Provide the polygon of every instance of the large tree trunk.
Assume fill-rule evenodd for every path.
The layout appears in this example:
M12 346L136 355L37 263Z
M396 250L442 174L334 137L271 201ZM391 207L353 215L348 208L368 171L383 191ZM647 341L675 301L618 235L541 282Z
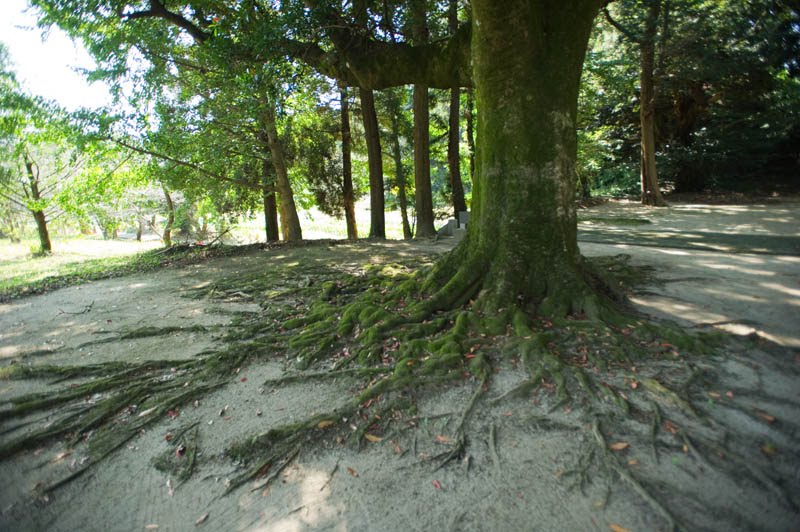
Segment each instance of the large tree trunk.
M395 165L395 172L397 191L398 189L397 197L401 212L404 239L408 240L414 236L409 222L406 183L406 175L402 157L402 152L400 142L400 127L398 114L400 111L399 106L393 110L390 118L391 124L391 130L390 134L392 151L392 155Z
M359 89L359 94L361 103L363 124L368 155L371 221L369 238L385 238L385 208L384 189L382 156L377 118L375 107L373 90Z
M52 246L47 225L47 221L44 211L38 207L30 211L33 216L35 221L40 242L40 253L47 254L52 252ZM42 198L39 189L39 183L38 168L26 152L24 158L24 162L28 179L28 183L30 198L36 205Z
M460 109L461 91L457 88L451 89L449 115L448 146L448 159L450 186L455 219L458 220L459 212L467 210L460 170ZM454 34L458 27L458 0L450 0L448 12L448 28Z
M472 215L465 240L438 267L428 284L444 287L436 293L434 305L449 306L477 293L479 306L489 313L516 306L547 315L575 312L597 313L597 298L587 284L577 243L576 209L574 201L577 142L575 126L580 75L593 20L600 2L593 0L507 0L472 0L472 53L478 112L477 172L473 190Z
M348 240L354 240L358 238L355 212L353 183L352 178L351 149L351 136L348 92L346 86L342 85L340 89L341 113L341 130L342 138L341 142L343 179L342 190Z
M284 154L284 149L278 134L276 124L276 111L273 102L267 101L264 106L263 126L264 126L276 176L276 189L279 195L280 204L283 215L282 222L285 241L302 241L302 232L295 204Z
M655 84L654 79L655 57L655 44L661 0L652 0L650 5L645 23L645 31L640 44L640 116L641 138L641 161L640 168L641 190L641 200L643 204L648 205L661 206L665 204L659 189L655 153Z

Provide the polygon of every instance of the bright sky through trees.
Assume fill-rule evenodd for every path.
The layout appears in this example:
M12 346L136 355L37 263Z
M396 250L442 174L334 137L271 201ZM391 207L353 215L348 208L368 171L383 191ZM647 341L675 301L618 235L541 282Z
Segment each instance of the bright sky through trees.
M94 62L80 43L74 43L59 28L52 28L43 39L41 29L36 28L36 16L27 9L27 0L3 0L5 17L0 18L0 39L7 47L13 63L13 68L24 88L32 94L56 101L62 106L70 110L80 107L96 108L110 103L111 98L105 85L99 82L88 84L81 73L75 71L80 68L93 68Z

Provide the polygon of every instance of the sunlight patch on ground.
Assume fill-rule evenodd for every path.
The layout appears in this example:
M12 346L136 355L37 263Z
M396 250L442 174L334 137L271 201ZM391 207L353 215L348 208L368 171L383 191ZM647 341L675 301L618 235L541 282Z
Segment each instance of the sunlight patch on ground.
M298 532L318 529L322 527L326 530L347 530L347 523L340 517L344 510L328 501L331 493L329 484L331 476L330 472L321 471L296 464L286 469L281 476L282 482L271 488L255 490L254 494L240 501L240 508L250 510L263 504L266 510L275 510L274 505L269 499L279 495L272 492L285 487L292 491L289 504L283 508L285 516L276 519L268 516L264 510L259 514L261 518L257 524L246 524L244 529L261 532ZM259 499L266 500L262 504Z

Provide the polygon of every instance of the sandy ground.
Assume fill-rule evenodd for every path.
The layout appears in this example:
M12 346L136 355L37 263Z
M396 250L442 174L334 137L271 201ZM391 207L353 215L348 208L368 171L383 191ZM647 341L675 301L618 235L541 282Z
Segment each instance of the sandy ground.
M691 362L715 372L702 410L731 435L731 449L744 458L736 472L677 443L655 460L643 432L635 428L605 437L630 444L618 461L631 477L593 465L584 489L574 488L574 472L594 447L592 429L578 405L547 413L548 398L520 398L483 406L470 421L467 459L437 470L429 459L444 449L441 437L454 429L448 418L438 418L358 452L332 443L308 447L266 489L252 483L224 497L226 480L236 474L236 466L221 454L230 441L339 405L352 391L353 383L345 381L264 389L262 382L285 371L281 359L243 368L239 379L184 410L178 418L163 420L88 474L41 500L32 494L38 483L59 479L81 460L81 449L66 450L58 443L28 451L0 464L0 530L305 530L668 530L667 521L628 479L636 478L690 530L799 530L798 493L800 486L800 257L800 204L785 203L759 206L681 206L654 210L618 203L591 209L590 216L603 221L582 223L582 251L589 256L628 253L636 264L656 266L659 281L633 298L640 310L692 327L709 325L741 334L755 333L770 342L742 341L720 358ZM256 312L259 306L236 299L208 301L182 297L189 291L222 276L242 276L307 260L298 252L272 252L215 260L191 267L93 283L0 305L0 365L27 358L40 362L73 363L191 357L220 345L218 337L236 313ZM201 424L199 472L183 485L152 467L153 458L171 448L164 435L194 420ZM354 265L391 256L444 252L451 244L446 241L433 244L369 244L341 247ZM469 383L434 392L420 400L420 412L428 416L459 411L475 386ZM178 331L169 336L85 346L88 341L147 325L188 327L202 324L208 332ZM518 370L502 366L491 383L490 396L499 396L521 379ZM48 383L0 381L0 403L19 393L46 388ZM613 218L646 218L652 223L633 227L604 221ZM646 370L667 373L674 367L663 361ZM710 436L712 430L700 427L697 434ZM752 411L768 413L760 422ZM675 415L677 424L690 423Z

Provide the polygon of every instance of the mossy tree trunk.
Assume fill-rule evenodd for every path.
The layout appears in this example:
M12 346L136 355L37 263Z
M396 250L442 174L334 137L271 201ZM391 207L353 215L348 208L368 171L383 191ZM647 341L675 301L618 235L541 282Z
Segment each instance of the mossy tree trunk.
M359 92L361 103L363 124L368 155L371 221L369 238L385 238L385 217L384 212L385 208L382 151L373 91L361 88Z
M341 114L341 133L342 165L343 177L342 190L348 240L354 240L358 238L355 213L354 194L352 175L351 150L351 135L348 91L346 86L342 85L340 88Z
M480 306L489 312L516 306L547 315L596 310L596 300L585 279L578 247L575 201L576 121L578 91L583 61L598 2L593 0L506 1L472 0L472 40L473 73L477 96L478 122L477 167L473 191L472 215L466 238L439 266L429 284L436 286L448 281L438 293L443 305L460 298L465 293L476 292Z

